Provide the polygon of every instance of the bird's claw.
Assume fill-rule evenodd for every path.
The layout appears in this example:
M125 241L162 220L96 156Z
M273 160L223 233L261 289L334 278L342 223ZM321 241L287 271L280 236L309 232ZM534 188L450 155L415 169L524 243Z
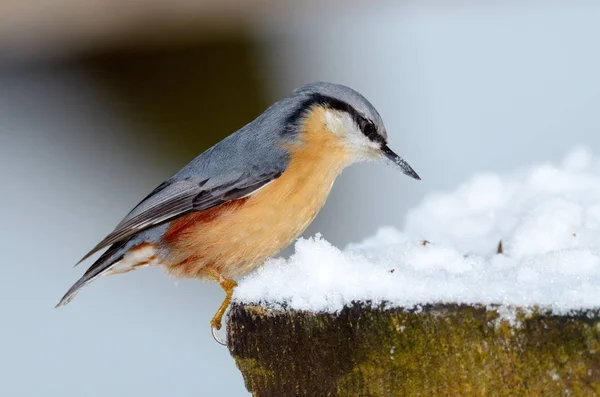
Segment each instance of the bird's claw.
M227 345L226 340L222 339L219 335L220 325L219 323L219 327L214 326L211 322L211 332L213 337L216 342L224 346L226 346Z

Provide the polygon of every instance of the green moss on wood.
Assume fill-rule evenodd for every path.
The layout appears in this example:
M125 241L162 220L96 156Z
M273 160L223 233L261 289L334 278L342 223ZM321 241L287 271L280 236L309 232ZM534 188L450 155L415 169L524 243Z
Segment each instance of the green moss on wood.
M557 316L535 310L528 313L515 309L516 320L513 324L501 319L495 309L456 305L437 305L415 310L373 308L369 305L356 304L336 314L268 310L260 306L235 304L230 312L228 323L229 348L243 374L248 390L258 397L277 396L437 396L444 395L467 396L568 396L600 396L600 323L597 311L567 316Z

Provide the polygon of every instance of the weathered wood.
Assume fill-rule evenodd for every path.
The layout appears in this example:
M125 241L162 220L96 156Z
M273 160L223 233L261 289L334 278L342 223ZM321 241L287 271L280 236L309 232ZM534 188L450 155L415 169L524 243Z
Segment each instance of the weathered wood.
M556 316L538 310L527 314L515 309L516 319L512 324L500 318L497 310L483 306L449 305L428 306L415 310L372 308L367 304L356 304L336 314L268 310L258 305L233 304L228 317L228 339L229 349L244 377L247 389L256 397L323 396L600 396L600 323L598 310L566 316Z

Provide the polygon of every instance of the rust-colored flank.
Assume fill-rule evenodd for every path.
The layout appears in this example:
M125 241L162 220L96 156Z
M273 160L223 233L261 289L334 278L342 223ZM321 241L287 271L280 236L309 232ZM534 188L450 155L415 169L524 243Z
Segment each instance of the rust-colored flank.
M205 224L217 219L222 212L227 212L241 206L248 198L244 198L238 200L227 202L216 207L206 210L198 212L193 212L187 215L181 217L172 222L163 237L163 241L168 244L176 243L182 236L181 235L185 233L195 225L202 223Z

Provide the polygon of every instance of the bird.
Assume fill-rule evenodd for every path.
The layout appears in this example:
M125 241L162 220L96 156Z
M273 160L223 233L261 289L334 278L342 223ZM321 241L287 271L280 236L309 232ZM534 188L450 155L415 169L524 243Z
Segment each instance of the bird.
M76 264L83 262L99 251L106 249L65 294L55 307L64 306L85 286L101 276L119 274L149 266L161 266L174 277L199 279L218 283L225 293L225 298L210 322L214 337L221 328L223 316L230 304L237 279L260 267L267 259L277 254L302 234L323 207L336 179L345 168L354 163L370 161L383 161L395 164L403 173L417 180L421 179L407 162L388 147L388 135L380 114L364 96L348 86L327 82L312 82L295 89L286 97L273 104L255 119L199 155L157 187L132 209L113 230Z

